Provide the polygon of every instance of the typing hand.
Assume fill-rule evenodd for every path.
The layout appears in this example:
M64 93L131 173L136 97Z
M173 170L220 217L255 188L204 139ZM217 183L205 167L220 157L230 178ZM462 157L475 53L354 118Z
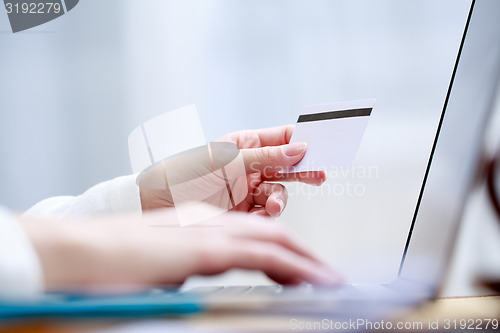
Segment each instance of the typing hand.
M127 217L97 218L83 221L45 220L22 218L21 224L38 256L42 266L47 290L77 290L97 288L104 291L114 290L125 291L157 285L178 285L191 275L209 275L221 273L234 268L262 271L278 283L285 284L295 284L305 282L321 285L333 285L342 283L342 278L331 268L312 253L278 223L266 223L264 218L241 213L229 213L221 215L207 222L213 224L205 227L185 228L153 227L168 222L176 225L177 214L172 210L166 209L147 214L140 218Z

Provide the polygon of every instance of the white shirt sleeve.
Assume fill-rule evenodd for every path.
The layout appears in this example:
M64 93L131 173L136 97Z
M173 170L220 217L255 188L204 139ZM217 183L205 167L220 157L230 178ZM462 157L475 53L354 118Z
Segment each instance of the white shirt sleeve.
M0 299L12 299L16 300L33 298L40 294L43 290L43 276L40 262L36 253L24 232L13 215L0 207Z
M102 215L113 214L129 214L140 215L142 211L141 206L139 190L135 180L136 175L130 175L116 178L112 180L101 183L91 188L81 195L75 197L71 196L63 196L48 198L38 203L25 212L24 216L51 217L80 216Z

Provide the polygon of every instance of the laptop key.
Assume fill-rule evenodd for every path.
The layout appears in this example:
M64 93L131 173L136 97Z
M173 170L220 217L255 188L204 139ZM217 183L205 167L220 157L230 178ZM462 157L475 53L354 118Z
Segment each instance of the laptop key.
M207 295L217 293L223 290L225 288L222 286L209 286L205 287L196 287L189 289L185 290L184 293L189 293L202 294Z
M278 294L282 292L283 288L281 285L261 285L257 286L254 286L250 288L252 289L246 293L253 296L256 295L264 295L262 296L270 295L274 295Z
M226 286L221 290L217 292L217 295L232 296L236 296L244 294L250 291L253 288L250 286Z
M287 286L283 287L282 294L310 294L314 292L313 286L310 284L301 284L297 286Z

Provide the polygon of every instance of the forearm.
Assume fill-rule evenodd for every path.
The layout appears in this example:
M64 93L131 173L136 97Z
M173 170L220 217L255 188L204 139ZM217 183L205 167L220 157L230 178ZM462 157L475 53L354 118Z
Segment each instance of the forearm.
M94 270L95 260L99 257L93 255L91 249L97 245L98 241L91 228L83 228L76 223L69 223L66 221L50 221L27 217L20 219L20 223L34 248L38 256L41 263L44 277L45 287L48 290L60 289L66 286L86 284L90 278L90 273Z
M25 217L20 222L35 250L40 260L43 270L46 290L83 290L99 288L126 290L158 284L180 284L193 270L193 265L188 263L199 256L185 257L192 249L177 252L185 242L179 242L171 236L172 230L165 228L158 229L149 227L143 220L129 217L99 218L80 220L47 220ZM174 213L158 215L155 221L172 218Z

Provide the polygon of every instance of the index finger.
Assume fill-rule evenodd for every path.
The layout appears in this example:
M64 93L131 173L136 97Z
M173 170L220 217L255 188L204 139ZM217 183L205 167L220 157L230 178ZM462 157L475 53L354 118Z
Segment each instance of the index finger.
M282 281L287 281L300 280L319 285L328 286L341 285L343 281L340 275L327 265L316 262L295 252L275 243L265 241L240 239L232 246L231 251L227 252L228 259L226 269L237 268L259 270L271 277L276 277Z
M275 146L287 144L289 143L295 127L295 125L285 125L281 126L263 129L254 130L260 140L261 146Z
M236 143L239 148L258 148L268 146L277 146L287 144L289 143L295 127L295 125L285 125L276 127L252 130L243 130L225 135L216 141L226 141Z

